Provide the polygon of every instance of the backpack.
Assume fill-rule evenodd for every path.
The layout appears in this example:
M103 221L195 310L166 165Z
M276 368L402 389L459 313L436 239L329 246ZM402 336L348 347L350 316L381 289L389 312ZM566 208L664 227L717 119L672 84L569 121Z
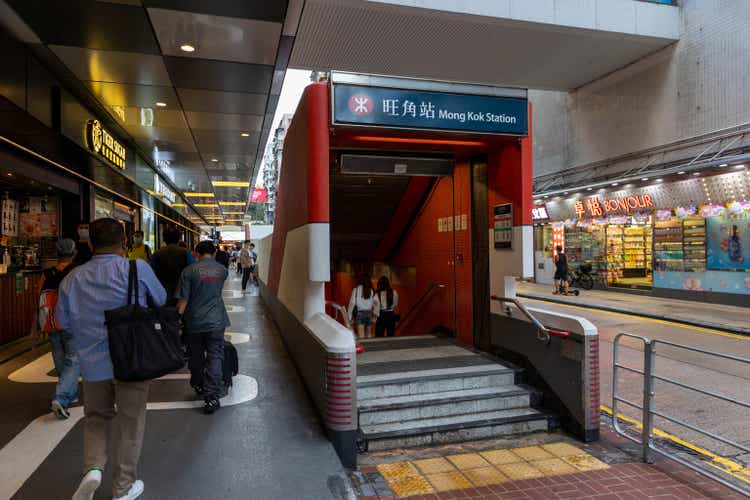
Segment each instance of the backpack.
M62 270L55 268L51 268L44 271L44 280L39 298L38 313L38 322L39 328L43 333L48 335L53 332L61 330L56 317L56 308L58 300L58 290L61 282L76 265L71 264Z

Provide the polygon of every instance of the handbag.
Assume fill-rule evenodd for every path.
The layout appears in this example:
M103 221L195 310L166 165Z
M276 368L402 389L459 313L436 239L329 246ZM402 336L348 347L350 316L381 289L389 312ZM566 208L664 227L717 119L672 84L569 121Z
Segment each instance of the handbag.
M137 265L135 260L131 260L129 270L127 306L105 311L105 318L108 334L109 349L115 378L120 381L128 382L149 380L157 378L180 369L185 364L180 339L180 320L176 307L151 307L139 305L139 290Z

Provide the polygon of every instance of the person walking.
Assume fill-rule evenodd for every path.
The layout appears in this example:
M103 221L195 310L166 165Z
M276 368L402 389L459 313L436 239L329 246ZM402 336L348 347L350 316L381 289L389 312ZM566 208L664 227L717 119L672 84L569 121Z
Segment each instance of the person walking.
M75 263L77 265L81 265L89 261L93 255L91 242L89 236L89 223L85 222L81 222L78 226L76 236L77 237Z
M554 289L553 294L559 294L561 293L565 295L568 293L568 266L567 257L565 254L561 245L556 245L556 254L554 258L555 265L554 284L555 289Z
M222 290L228 275L228 269L216 261L216 248L211 241L202 241L195 247L200 256L198 262L189 266L182 272L175 296L178 300L177 304L178 312L182 315L189 360L188 364L191 374L190 383L196 392L204 398L204 412L209 415L219 409L223 386L222 365L224 358L224 332L230 322L222 296Z
M74 260L76 253L76 243L71 239L60 239L56 244L58 262L55 266L44 271L44 278L40 281L38 290L39 304L32 326L39 335L47 335L51 348L51 352L55 369L58 379L50 408L57 418L62 420L70 417L69 405L78 399L79 387L78 381L80 372L78 356L71 343L71 331L60 330L56 314L56 306L59 296L59 286L62 281L76 266Z
M127 257L132 260L139 259L150 262L152 254L150 247L144 243L144 232L140 230L133 233L132 242L131 246L128 248Z
M398 293L392 288L389 280L386 276L382 276L378 281L377 288L377 296L379 307L379 313L377 317L375 328L375 333L376 337L383 337L385 332L386 337L395 337L396 317L396 311L398 304Z
M250 270L250 279L255 286L259 286L258 281L258 275L257 271L258 267L258 255L255 249L255 244L251 242L249 246L250 247L250 251L252 258L252 264Z
M191 252L186 248L179 246L181 234L179 230L175 227L169 227L164 230L163 235L166 245L154 253L151 259L151 266L159 280L166 290L169 305L177 304L174 296L181 273L187 266L193 264L195 260Z
M90 236L94 251L93 259L71 273L61 282L56 312L61 329L71 333L73 347L78 353L83 384L84 406L83 439L84 475L72 500L91 500L102 481L102 471L109 460L113 467L112 493L114 500L133 500L144 492L144 482L136 478L145 427L146 408L150 381L134 382L122 382L114 379L113 368L109 350L107 329L105 323L105 311L125 306L127 302L130 263L125 257L125 235L123 225L115 219L105 218L94 221L90 226ZM136 260L138 276L139 303L161 306L166 302L166 293L150 266L141 260ZM110 433L113 443L109 448Z
M348 312L352 322L355 326L357 335L359 339L372 337L372 329L373 317L380 308L377 296L373 289L371 279L369 275L362 273L359 278L357 285L352 292L349 304Z
M248 283L252 275L252 270L255 264L255 254L252 250L250 240L246 240L239 254L240 264L242 268L242 290L245 291Z
M216 255L215 259L219 263L228 269L229 267L229 255L223 247L217 246Z

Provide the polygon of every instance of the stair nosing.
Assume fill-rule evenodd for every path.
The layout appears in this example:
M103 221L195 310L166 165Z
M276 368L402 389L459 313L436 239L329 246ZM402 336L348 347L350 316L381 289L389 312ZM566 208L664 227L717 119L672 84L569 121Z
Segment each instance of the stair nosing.
M440 394L439 392L433 393L428 393L414 394L415 401L409 401L387 404L383 403L376 405L366 405L367 401L371 401L381 399L389 399L387 398L374 398L370 400L360 400L360 404L358 407L361 413L369 413L387 410L396 410L412 408L418 408L449 403L455 403L471 401L478 401L499 398L504 398L527 395L531 396L533 391L521 388L505 391L500 391L492 393L482 394L472 394L460 396L453 396L424 400L420 400L418 396L425 396L429 395Z
M357 388L372 387L399 384L407 382L438 380L461 378L471 378L485 376L514 374L516 370L498 365L498 368L489 368L484 371L468 372L462 373L448 372L439 374L423 375L408 375L409 372L398 372L404 374L404 377L397 378L367 381L357 381ZM368 376L362 375L357 378Z
M362 427L362 431L369 440L373 440L430 434L436 432L440 432L493 426L514 423L547 420L553 416L548 413L535 411L530 408L531 412L526 414L504 417L496 417L489 419L455 423L444 424L390 431L368 432L367 426Z

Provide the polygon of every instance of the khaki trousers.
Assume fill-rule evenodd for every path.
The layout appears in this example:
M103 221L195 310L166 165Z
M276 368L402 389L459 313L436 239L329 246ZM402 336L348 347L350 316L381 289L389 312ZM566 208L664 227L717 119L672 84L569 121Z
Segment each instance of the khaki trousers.
M146 410L150 381L136 382L121 382L112 380L93 382L83 382L84 409L84 474L93 468L104 469L110 456L114 465L113 476L113 497L125 496L137 477L137 468L142 446L145 427ZM110 432L114 445L109 449Z

